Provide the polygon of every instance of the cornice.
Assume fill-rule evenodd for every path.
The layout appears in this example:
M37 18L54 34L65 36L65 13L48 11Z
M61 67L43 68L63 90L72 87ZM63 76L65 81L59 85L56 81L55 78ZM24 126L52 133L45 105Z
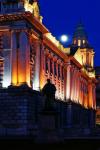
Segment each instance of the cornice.
M47 28L37 19L29 12L22 12L20 13L6 14L1 14L0 17L0 23L4 22L5 21L12 21L21 20L25 20L23 19L27 20L34 26L42 33L44 34L49 32Z

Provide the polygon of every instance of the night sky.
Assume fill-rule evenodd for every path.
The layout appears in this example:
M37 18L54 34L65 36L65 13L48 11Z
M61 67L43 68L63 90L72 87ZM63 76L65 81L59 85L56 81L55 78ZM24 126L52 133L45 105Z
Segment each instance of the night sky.
M90 45L94 48L95 54L95 66L100 66L100 26L100 0L39 0L40 2L40 8L41 14L43 17L43 23L55 37L59 40L59 37L63 34L65 34L69 36L69 40L66 44L62 44L66 47L72 40L72 36L76 26L79 22L81 17L81 19L82 21L88 36L89 41Z

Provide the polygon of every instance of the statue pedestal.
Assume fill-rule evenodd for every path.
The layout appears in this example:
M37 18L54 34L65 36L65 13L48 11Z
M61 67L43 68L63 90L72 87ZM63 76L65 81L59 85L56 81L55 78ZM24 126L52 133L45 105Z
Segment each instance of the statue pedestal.
M40 120L41 128L47 130L52 130L56 129L57 122L57 118L58 116L56 111L54 110L43 110L40 115L41 115L40 118Z
M58 113L54 110L49 111L51 110L43 110L40 114L40 128L41 132L40 137L40 141L46 143L50 143L58 141L59 139L57 126L58 122Z

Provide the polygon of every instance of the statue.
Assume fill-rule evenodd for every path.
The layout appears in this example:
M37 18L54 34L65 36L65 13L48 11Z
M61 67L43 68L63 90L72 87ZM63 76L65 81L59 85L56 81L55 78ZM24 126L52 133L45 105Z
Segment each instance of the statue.
M44 86L42 90L42 92L45 97L45 109L49 110L53 109L53 103L55 99L55 95L56 89L55 85L50 82L50 79L47 79L47 82Z
M38 0L25 0L25 2L24 7L26 11L30 11L33 15L34 17L40 20L40 11L39 7Z
M35 18L40 19L40 14L39 5L37 0L34 0L33 5L33 13L34 17L37 17Z

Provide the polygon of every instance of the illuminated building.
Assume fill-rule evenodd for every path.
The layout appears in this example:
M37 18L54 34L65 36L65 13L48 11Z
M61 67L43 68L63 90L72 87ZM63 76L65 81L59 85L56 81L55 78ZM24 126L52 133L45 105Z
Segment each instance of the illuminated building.
M97 84L96 89L96 124L100 125L100 67L95 67L96 73L96 77L97 81L96 86Z
M10 85L17 88L21 86L28 85L32 89L39 92L45 84L48 77L55 85L57 90L56 95L57 102L61 103L61 107L66 107L62 105L67 105L65 112L62 111L67 119L65 119L66 124L63 125L67 127L71 127L75 125L84 126L87 128L91 128L95 126L95 111L96 107L95 90L95 82L96 82L95 78L94 63L94 52L93 48L89 45L87 37L85 33L83 25L81 23L78 25L74 34L72 43L69 47L65 48L56 39L42 23L42 16L40 16L39 6L37 0L20 0L16 1L2 0L0 2L0 37L1 50L2 54L0 60L0 70L2 70L0 73L1 77L0 81L0 85L4 88L6 88ZM86 123L86 125L83 124Z

